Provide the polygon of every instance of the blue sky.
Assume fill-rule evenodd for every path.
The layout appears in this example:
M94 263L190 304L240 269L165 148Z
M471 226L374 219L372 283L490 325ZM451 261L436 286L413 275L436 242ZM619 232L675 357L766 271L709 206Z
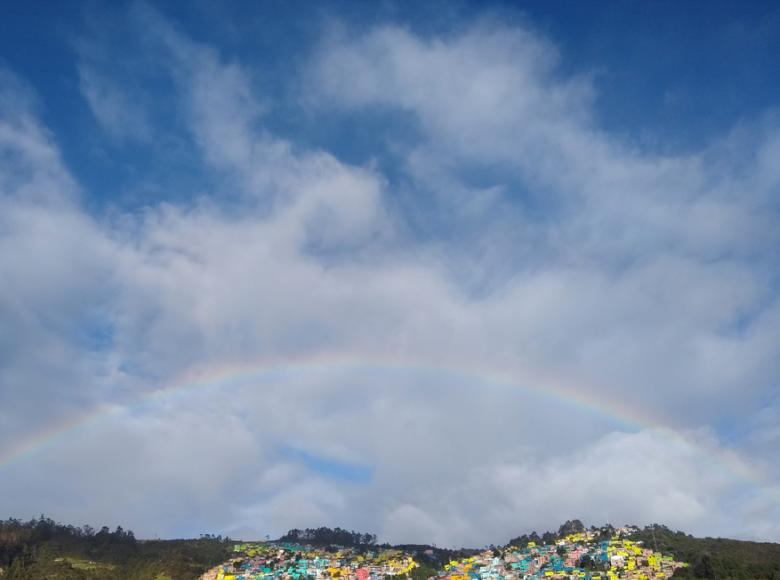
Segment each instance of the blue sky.
M600 125L634 144L666 151L694 151L741 123L749 123L774 106L780 96L780 84L772 56L780 50L778 9L773 2L751 2L739 6L729 2L652 2L608 2L592 5L561 3L479 3L457 2L425 4L389 2L378 7L359 2L328 3L316 7L287 2L251 3L234 2L217 8L208 3L172 2L158 8L197 40L212 43L233 57L252 62L264 94L273 101L274 112L268 121L279 133L311 146L328 148L349 162L362 163L384 151L377 130L401 136L409 130L399 118L381 119L368 115L359 123L304 114L289 71L305 62L321 37L323 27L334 22L356 29L378 23L394 22L422 34L449 33L487 15L519 23L531 21L536 29L553 39L562 56L562 73L593 74L598 93L593 107ZM79 91L73 49L86 29L117 28L120 9L109 12L86 2L81 8L20 5L12 8L2 24L2 55L7 66L23 73L42 101L42 115L55 132L74 171L96 193L114 195L133 185L134 176L154 165L154 158L135 148L100 155L93 132L83 130L96 124ZM176 165L156 169L173 183L185 182L197 162L183 155ZM165 85L145 87L155 95L165 95ZM200 174L187 185L196 191L205 177ZM111 40L133 45L127 34Z
M772 57L780 51L780 10L771 2L439 3L131 3L14 6L0 24L0 275L0 499L0 512L25 518L42 512L75 523L123 525L147 536L211 533L264 537L295 527L335 525L375 532L384 540L452 545L499 543L523 531L551 529L576 516L590 523L664 523L696 533L779 540L780 472L776 464L780 322L778 219L780 74Z

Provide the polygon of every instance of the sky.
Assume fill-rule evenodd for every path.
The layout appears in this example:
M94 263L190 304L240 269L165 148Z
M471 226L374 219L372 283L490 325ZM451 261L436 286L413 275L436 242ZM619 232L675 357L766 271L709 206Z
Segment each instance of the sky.
M212 532L250 540L323 524L376 533L381 541L479 547L577 518L589 525L662 523L693 534L780 541L780 68L780 10L774 2L429 2L233 2L16 3L0 22L0 517L48 516L67 523L129 527L140 537L190 537Z

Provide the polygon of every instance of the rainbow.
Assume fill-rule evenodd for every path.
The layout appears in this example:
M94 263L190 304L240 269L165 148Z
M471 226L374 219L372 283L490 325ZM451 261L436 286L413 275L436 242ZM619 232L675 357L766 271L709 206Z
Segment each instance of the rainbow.
M766 479L759 470L734 451L727 450L699 438L695 440L646 411L642 413L614 399L599 398L592 394L592 389L572 387L546 377L535 376L532 380L519 381L516 376L489 369L461 364L433 364L413 361L408 358L381 356L358 357L336 353L270 360L251 363L240 362L209 369L191 371L160 387L124 401L98 405L48 426L0 451L0 471L19 459L34 454L52 444L104 418L137 408L142 405L195 391L210 389L226 390L249 381L267 382L303 374L361 371L386 374L396 372L432 374L440 378L492 388L521 390L585 413L602 417L628 431L651 430L662 434L674 442L703 453L758 491L770 493L780 502L780 490L777 485Z

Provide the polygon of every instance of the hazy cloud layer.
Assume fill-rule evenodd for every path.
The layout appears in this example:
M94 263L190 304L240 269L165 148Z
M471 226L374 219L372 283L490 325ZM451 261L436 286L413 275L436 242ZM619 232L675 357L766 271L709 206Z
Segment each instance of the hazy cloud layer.
M143 4L128 11L128 26L138 37L136 51L170 87L162 103L134 97L147 78L89 53L106 42L91 37L78 44L77 82L107 141L154 148L175 138L154 134L160 109L176 112L166 129L193 151L210 184L184 201L160 201L135 209L91 210L82 187L63 161L56 137L42 123L34 91L10 70L0 74L0 434L9 461L0 466L0 512L23 516L45 513L68 521L121 524L148 536L222 532L262 536L304 526L339 525L374 531L383 539L451 545L497 543L531 529L544 530L575 516L592 523L666 523L692 532L780 540L780 473L772 462L777 439L780 303L778 299L777 156L780 133L771 115L733 132L695 154L672 158L611 136L596 124L592 110L599 93L588 75L566 76L553 43L528 27L510 27L487 20L445 37L421 37L401 28L383 25L356 35L326 29L295 84L307 115L405 115L414 129L403 145L392 143L400 177L383 173L381 162L356 166L328 151L308 148L267 128L272 106L248 63L190 37ZM11 453L40 434L96 408L111 409L26 454ZM165 393L164 386L270 366L277 370Z

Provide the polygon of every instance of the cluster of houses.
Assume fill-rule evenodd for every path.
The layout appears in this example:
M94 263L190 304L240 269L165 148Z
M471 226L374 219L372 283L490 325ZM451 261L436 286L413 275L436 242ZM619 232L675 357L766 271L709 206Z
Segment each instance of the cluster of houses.
M360 552L347 548L330 551L292 544L242 544L234 547L236 557L203 575L203 580L257 580L262 579L297 580L326 579L349 580L382 580L387 576L408 576L417 565L413 558L399 550L391 549L377 549Z
M611 580L615 579L648 580L655 578L670 578L676 569L688 565L654 551L626 537L629 529L618 529L611 539L598 539L592 531L571 534L553 544L541 545L531 542L522 548L509 546L503 550L488 550L478 555L451 562L438 574L438 580L537 580L558 579Z
M570 534L551 544L537 544L531 541L523 547L511 546L501 549L491 549L445 564L441 570L428 580L593 580L649 580L659 578L671 578L676 569L688 566L630 539L631 530L619 528L611 538L605 539L587 531ZM263 544L244 544L235 546L236 557L205 574L202 580L382 580L390 576L410 577L418 565L411 556L397 549L375 549L358 551L347 548L325 550L299 545L267 543Z

